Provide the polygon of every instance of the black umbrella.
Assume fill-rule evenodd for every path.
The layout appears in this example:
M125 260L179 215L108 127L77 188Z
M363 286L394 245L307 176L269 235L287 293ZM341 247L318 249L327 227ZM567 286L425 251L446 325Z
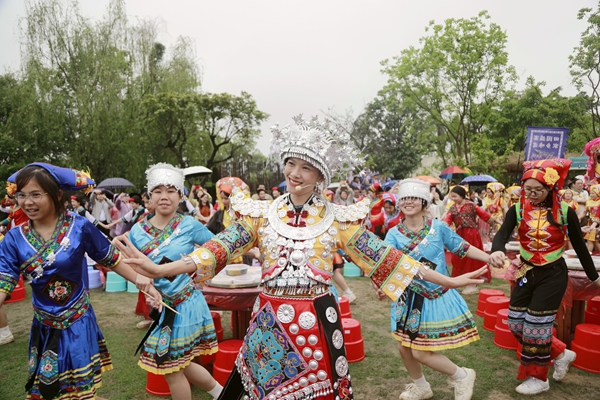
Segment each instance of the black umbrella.
M112 178L108 178L104 180L97 185L98 188L120 188L133 187L134 185L126 179L118 177L114 177Z

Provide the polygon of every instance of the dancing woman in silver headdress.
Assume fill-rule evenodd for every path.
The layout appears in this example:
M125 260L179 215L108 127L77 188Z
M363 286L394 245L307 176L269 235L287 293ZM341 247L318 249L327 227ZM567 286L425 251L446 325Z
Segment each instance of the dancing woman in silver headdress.
M362 163L362 158L342 133L315 118L309 121L297 117L293 126L273 128L273 148L280 153L289 192L270 203L246 199L240 188L234 188L231 197L232 209L235 214L235 223L181 261L157 266L135 251L121 247L140 271L150 276L165 276L208 268L213 273L224 267L229 261L255 246L259 246L263 259L263 291L258 297L254 306L252 319L236 362L236 366L219 399L353 399L338 304L328 288L332 285L333 254L342 248L352 259L391 300L397 301L415 276L451 287L482 282L475 278L486 269L454 278L443 276L380 240L362 225L369 212L368 200L349 206L340 206L329 203L319 194L337 173L343 174Z

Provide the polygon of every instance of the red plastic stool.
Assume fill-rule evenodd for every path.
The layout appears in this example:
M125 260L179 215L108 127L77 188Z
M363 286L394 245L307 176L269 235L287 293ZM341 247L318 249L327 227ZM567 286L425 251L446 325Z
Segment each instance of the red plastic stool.
M497 315L498 311L508 307L510 300L508 297L502 296L491 296L486 299L486 309L484 315L484 323L483 328L489 331L493 332L495 328Z
M499 347L504 349L511 350L517 350L518 342L510 330L508 326L508 309L502 309L497 312L497 316L495 328L494 333L494 344Z
M592 314L600 315L600 296L596 296L587 302L587 307L586 312L588 312Z
M600 325L600 296L596 296L587 302L587 307L585 313L585 323L590 324Z
M11 298L9 300L5 300L4 303L12 303L21 301L26 299L26 292L24 284L24 281L22 276L20 276L17 286L16 286L11 294Z
M487 298L494 296L504 296L504 292L500 290L492 289L482 289L479 293L477 309L476 310L476 314L482 317L484 316Z
M147 371L147 378L146 391L151 394L157 396L165 396L163 397L172 396L168 385L163 375L157 375Z
M362 337L360 321L352 318L343 318L342 323L346 353L346 357L349 363L358 362L365 358L364 345L364 341Z
M231 373L235 367L235 361L244 341L232 339L233 340L226 340L219 343L219 350L216 354L216 357L213 366L213 376L221 385L225 385Z
M600 326L592 324L580 324L576 327L574 339L571 344L571 349L577 353L577 357L573 364L574 367L593 373L600 374Z
M223 329L221 321L221 316L218 312L214 311L211 311L211 315L213 320L213 325L214 325L217 338L217 341L222 341L224 337Z
M339 306L341 314L341 318L352 318L352 315L348 298L344 297L345 296L341 296L337 299L339 299Z

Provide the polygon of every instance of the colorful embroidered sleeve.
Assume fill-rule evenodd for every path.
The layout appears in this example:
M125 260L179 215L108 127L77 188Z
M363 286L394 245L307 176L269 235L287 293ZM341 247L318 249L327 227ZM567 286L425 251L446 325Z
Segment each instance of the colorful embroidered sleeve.
M0 291L9 294L13 291L18 282L20 270L19 269L20 263L18 259L18 245L15 243L10 235L0 242Z
M482 208L478 206L476 206L475 209L478 216L478 217L487 222L490 219L491 215Z
M385 221L384 211L383 211L376 215L377 216L372 217L367 220L366 225L369 229L383 225Z
M81 239L85 246L85 250L89 256L91 258L99 264L108 268L112 268L118 264L122 257L120 251L114 247L102 233L91 223L86 219L80 219L84 225L83 228L83 233L84 237Z
M436 229L439 229L442 236L443 242L445 247L451 252L462 258L466 256L470 247L470 244L444 224L442 223L438 225L436 223Z
M213 274L217 273L226 266L230 259L234 259L242 255L252 248L256 246L257 236L252 218L248 217L245 219L240 219L233 223L230 227L219 233L203 245L197 250L190 254L198 269L212 269ZM262 225L262 220L259 220L256 226Z
M353 224L346 229L338 231L343 250L349 254L355 264L361 268L365 273L392 301L396 302L420 270L421 264L394 247L382 241L375 235L361 225Z

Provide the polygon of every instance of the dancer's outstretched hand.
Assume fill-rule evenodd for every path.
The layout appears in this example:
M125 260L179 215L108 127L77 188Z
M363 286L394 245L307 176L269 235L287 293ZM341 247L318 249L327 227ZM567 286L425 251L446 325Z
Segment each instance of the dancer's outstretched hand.
M377 299L380 300L380 301L388 297L387 296L379 287L378 289L377 285L372 281L370 281L371 285L376 292Z
M460 275L456 277L450 278L450 283L449 287L456 288L468 285L476 285L485 283L483 279L476 279L480 276L488 271L488 266L486 265L478 270Z
M505 263L505 261L507 258L503 251L495 251L490 255L489 259L489 263L492 267L499 268L503 268Z
M151 278L161 277L161 267L153 262L145 255L135 248L129 239L127 234L115 237L112 242L115 247L120 250L124 258L123 261L129 265L138 273Z

